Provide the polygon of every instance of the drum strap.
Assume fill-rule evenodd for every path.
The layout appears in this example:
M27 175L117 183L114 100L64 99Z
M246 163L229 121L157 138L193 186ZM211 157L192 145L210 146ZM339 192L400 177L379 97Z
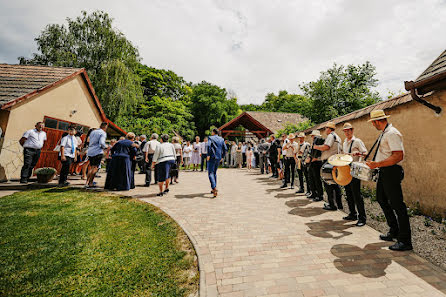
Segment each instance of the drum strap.
M350 155L352 151L352 147L354 143L354 140L352 140L352 142L350 146L348 154L349 153Z
M376 145L377 145L376 150L373 157L372 161L375 161L376 156L380 145L381 141L386 129L387 129L388 125L388 123L382 133L377 140L376 140L371 149L365 158L364 161L366 161L372 152Z

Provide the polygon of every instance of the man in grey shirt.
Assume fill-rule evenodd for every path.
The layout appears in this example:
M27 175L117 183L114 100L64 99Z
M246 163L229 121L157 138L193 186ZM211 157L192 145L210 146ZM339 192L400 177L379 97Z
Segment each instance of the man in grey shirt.
M267 175L268 173L269 175L268 164L268 152L270 147L270 143L266 142L265 139L261 139L260 142L259 146L258 144L259 158L259 162L261 174L264 174L265 171Z

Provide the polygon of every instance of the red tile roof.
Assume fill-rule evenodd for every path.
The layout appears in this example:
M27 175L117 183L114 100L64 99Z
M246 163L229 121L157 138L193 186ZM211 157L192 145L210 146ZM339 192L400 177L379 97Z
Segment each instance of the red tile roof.
M8 103L16 99L38 90L42 89L55 83L65 78L82 72L82 69L78 68L51 67L45 66L14 65L0 64L0 105Z
M355 111L351 113L341 116L331 120L330 121L334 122L336 125L342 123L363 117L369 115L371 111L379 109L383 110L393 108L393 107L407 103L413 100L410 94L406 93L387 100L382 101L377 103ZM306 133L310 132L313 130L320 129L324 128L328 121L321 123L309 128L304 131Z

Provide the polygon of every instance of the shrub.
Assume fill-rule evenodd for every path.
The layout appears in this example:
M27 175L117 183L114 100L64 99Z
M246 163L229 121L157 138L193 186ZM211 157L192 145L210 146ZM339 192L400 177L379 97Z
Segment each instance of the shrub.
M427 217L427 215L424 219L424 225L427 227L431 227L432 225L432 221L433 221L431 217Z
M361 195L365 198L369 198L372 202L376 202L376 189L371 188L367 187L361 187Z

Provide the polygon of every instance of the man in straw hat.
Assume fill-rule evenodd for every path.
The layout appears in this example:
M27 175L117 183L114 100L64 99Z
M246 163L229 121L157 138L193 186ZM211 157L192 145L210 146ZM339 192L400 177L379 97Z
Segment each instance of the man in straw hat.
M316 146L324 143L324 139L322 138L319 130L313 130L311 134L312 140L313 140L310 157L309 173L312 193L308 198L312 199L315 201L323 201L323 192L320 169L322 165L321 156L321 152L313 148Z
M366 215L365 211L363 198L360 191L360 180L356 178L353 178L350 184L346 185L345 188L349 210L349 215L344 217L343 219L352 221L357 220L356 226L363 227L366 223ZM343 131L346 137L343 143L343 151L345 154L349 154L353 156L353 161L359 161L359 156L367 154L367 150L362 140L354 136L354 130L353 126L349 123L345 123L343 127Z
M294 189L295 172L295 168L297 159L297 154L299 150L299 146L295 141L295 135L292 133L288 135L287 139L289 140L288 142L284 144L283 148L285 152L284 160L285 170L285 176L283 184L280 188L286 188L288 183L290 183L290 189Z
M297 194L306 192L305 191L303 177L305 174L305 180L307 184L307 194L310 195L309 179L308 174L308 169L303 159L304 152L308 152L310 148L310 144L309 143L305 141L305 133L302 132L298 134L299 143L298 162L297 170L299 178L299 190L296 192Z
M387 119L389 116L385 114L383 110L375 110L370 113L370 120L375 128L382 132L378 141L377 151L372 161L365 162L372 169L379 168L379 176L377 184L377 199L383 211L390 229L388 233L384 235L380 235L380 240L391 241L396 237L397 243L389 247L389 249L399 251L412 250L410 222L407 212L407 208L403 200L403 195L401 185L404 174L401 164L404 157L404 149L402 135L399 131L390 124Z
M321 157L323 164L327 161L330 156L340 153L342 149L340 145L341 140L339 136L335 132L335 126L334 122L329 121L325 126L325 133L328 135L323 145L319 145L314 147L314 148L323 152ZM324 205L323 209L327 210L334 211L338 209L343 209L342 200L341 190L338 184L328 184L324 182L324 186L327 193L328 199L328 204ZM334 204L336 199L336 205Z

